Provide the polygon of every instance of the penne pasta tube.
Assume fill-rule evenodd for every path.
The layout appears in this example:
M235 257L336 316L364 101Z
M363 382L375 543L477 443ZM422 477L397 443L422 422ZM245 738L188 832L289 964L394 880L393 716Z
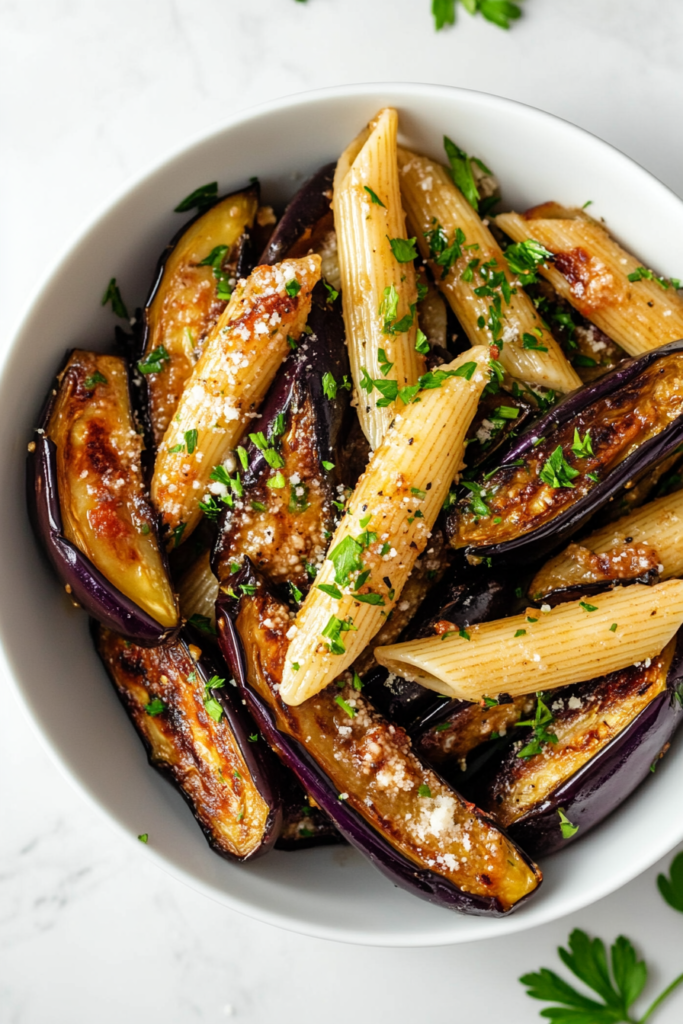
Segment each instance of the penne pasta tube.
M219 582L211 569L211 553L208 549L194 562L180 578L178 582L178 588L181 612L184 619L190 620L195 616L199 616L201 620L206 620L211 627L215 629L215 604L218 597Z
M660 580L683 576L683 489L649 503L616 521L569 545L540 569L529 586L528 594L537 600L557 589L596 583L602 580L625 579L641 576L654 569L660 574Z
M396 156L397 112L387 107L351 144L340 159L335 177L333 203L344 316L351 369L356 392L360 424L372 448L379 445L395 413L396 399L384 401L381 392L372 388L371 380L377 380L381 384L395 382L398 388L415 385L424 368L424 357L416 350L417 332L417 290L414 266L406 239L405 217L402 209Z
M188 537L203 515L199 504L206 499L212 476L217 467L224 477L230 475L222 465L244 433L289 349L288 337L296 341L305 326L311 304L311 293L320 276L320 256L311 255L301 259L287 260L273 266L259 266L236 287L229 304L214 328L182 394L176 413L167 430L157 455L151 489L152 498L175 547ZM233 492L240 494L239 474L231 482Z
M517 243L533 238L556 256L555 260L539 267L539 271L553 286L557 293L631 355L636 356L668 342L683 337L683 301L673 285L642 267L634 256L622 248L599 223L580 210L566 209L548 202L525 213L504 213L495 218L496 224Z
M394 422L358 483L330 545L328 555L287 636L291 640L279 693L287 704L298 705L321 690L353 662L388 618L416 561L424 549L456 472L462 468L466 433L490 374L488 349L482 346L468 351L430 376L433 382L394 418Z
M437 162L398 147L398 156L401 190L411 233L416 235L418 245L440 288L463 327L472 345L490 344L499 350L499 360L510 375L525 382L565 393L581 386L581 381L509 267L501 249L489 229L453 182L446 168Z
M636 584L587 599L561 604L550 610L527 609L527 613L458 630L455 626L437 636L374 649L376 660L393 673L454 698L476 702L505 693L513 697L590 680L658 656L683 622L683 581L670 580L653 587Z

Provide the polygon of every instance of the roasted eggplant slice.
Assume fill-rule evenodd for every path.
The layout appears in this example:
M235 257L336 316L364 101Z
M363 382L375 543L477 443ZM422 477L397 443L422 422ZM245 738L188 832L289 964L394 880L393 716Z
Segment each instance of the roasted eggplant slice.
M589 682L554 692L545 703L554 717L545 726L558 742L538 743L538 731L528 730L511 748L479 797L508 832L534 856L546 855L567 845L569 841L584 835L616 809L650 773L683 719L683 645L680 632L657 658ZM567 820L563 829L561 812Z
M329 303L317 295L308 318L312 333L303 336L298 349L289 358L268 393L263 410L240 454L247 468L243 482L243 495L238 499L219 493L226 489L215 483L217 510L223 497L233 504L223 512L213 558L213 569L219 580L226 580L234 571L234 566L245 554L276 583L287 583L304 595L324 556L338 516L337 502L345 500L340 461L343 422L348 403L348 390L342 386L349 373L339 301Z
M336 845L344 843L344 839L327 814L311 802L292 772L284 766L280 766L281 776L279 780L283 803L283 822L281 831L276 844L277 849L293 851L319 846Z
M213 850L229 859L243 861L265 854L277 839L282 823L281 802L274 779L277 768L263 741L259 739L234 690L201 652L185 638L154 649L138 647L107 629L94 625L93 631L97 650L120 698L146 748L150 764L162 773L184 796Z
M170 422L185 384L201 352L204 340L226 306L237 278L250 270L242 264L249 231L253 224L259 201L259 185L255 184L224 197L181 228L168 245L161 256L144 313L144 331L138 368L143 377L147 395L149 425L155 447L159 445Z
M467 491L448 512L447 529L453 547L466 548L469 557L491 557L519 561L543 555L576 532L590 516L607 503L620 488L672 452L683 440L683 341L676 341L621 364L616 370L572 394L530 427L512 444L495 472L481 473L464 484Z
M74 350L70 356L48 404L38 438L30 447L27 478L29 510L33 527L69 593L96 619L139 643L154 644L166 640L179 624L177 603L158 542L157 521L146 497L141 470L142 439L136 432L131 414L126 364L121 358Z
M431 764L448 774L447 767L455 762L463 772L467 768L467 757L482 744L503 736L521 720L527 717L532 712L536 702L534 698L525 695L504 701L482 705L463 701L451 701L440 715L433 714L421 728L412 731L416 751Z
M286 258L302 257L314 251L322 256L330 244L330 235L335 233L331 205L334 174L336 163L329 163L321 168L304 183L288 205L260 259L261 264L275 264ZM327 277L323 266L323 277ZM338 284L331 282L336 289Z
M502 915L517 906L539 886L540 872L488 819L456 793L412 754L407 733L380 717L352 683L341 680L297 707L286 706L277 695L288 644L286 635L291 624L288 606L274 596L247 563L232 582L233 593L249 592L238 600L225 596L218 599L217 616L221 646L259 728L319 806L328 813L342 834L396 884L443 907L473 913Z

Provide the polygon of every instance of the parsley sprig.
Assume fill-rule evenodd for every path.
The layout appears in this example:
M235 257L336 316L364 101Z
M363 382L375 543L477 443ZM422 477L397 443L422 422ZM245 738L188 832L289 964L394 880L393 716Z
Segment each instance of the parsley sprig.
M540 479L549 486L555 489L562 488L574 488L572 480L580 475L579 471L570 466L564 457L562 448L559 444L546 461L539 474Z
M559 739L556 734L550 731L549 727L553 723L554 719L551 711L543 700L544 695L541 691L536 694L537 704L534 719L516 723L520 727L531 727L533 731L533 737L528 744L519 751L517 757L524 759L528 759L542 752L543 747L548 743L557 744Z
M683 974L679 975L653 1002L640 1019L631 1015L631 1008L645 987L648 971L646 963L639 959L630 940L620 935L611 947L609 958L603 941L599 938L591 939L583 930L575 929L569 937L569 949L559 948L558 953L562 961L574 975L599 997L600 1001L584 995L553 971L546 968L520 977L530 997L556 1004L541 1011L541 1015L559 1024L644 1024L662 1003L683 981Z
M461 4L470 15L481 14L483 18L503 29L509 29L511 22L521 17L522 11L518 4L507 0L460 0ZM440 30L447 26L454 25L456 20L456 6L457 0L432 0L432 12L436 30Z
M670 869L670 878L663 874L658 874L657 883L660 893L668 904L674 909L683 913L683 851L673 859Z

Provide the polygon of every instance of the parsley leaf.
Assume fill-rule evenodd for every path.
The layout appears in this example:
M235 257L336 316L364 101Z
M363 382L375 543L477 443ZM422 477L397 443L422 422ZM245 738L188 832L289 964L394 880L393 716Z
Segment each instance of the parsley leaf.
M381 373L385 378L395 363L388 361L388 359L385 350L381 347L378 351L379 365Z
M540 479L549 486L556 489L564 487L573 488L572 479L580 475L579 471L572 468L567 462L564 457L562 447L558 445L543 466L539 474Z
M155 697L148 703L144 705L145 712L152 717L159 715L166 710L166 705L162 699Z
M354 718L357 713L356 709L354 708L346 701L339 695L335 697L335 701L345 712L350 718Z
M341 639L341 633L347 631L357 629L353 625L352 619L342 620L333 615L328 621L321 635L327 639L328 643L328 648L332 654L341 655L346 653L346 649Z
M540 344L537 338L530 334L525 332L522 336L522 344L524 349L527 350L543 352L548 352L548 348L545 346Z
M124 319L130 319L117 284L116 278L111 278L100 304L104 307L107 303L111 303L112 310L117 317Z
M290 297L296 297L301 290L301 284L294 278L286 283L285 288L286 293Z
M192 429L184 432L184 437L188 454L192 455L196 449L198 437L198 429Z
M577 458L582 458L594 455L590 434L590 429L586 431L583 441L580 438L579 431L575 427L574 436L571 448L572 451Z
M663 874L658 874L657 883L660 893L668 904L674 909L683 913L683 852L680 852L673 860L670 867L670 878Z
M430 346L427 339L427 336L418 327L416 337L415 350L420 354L427 355L430 351Z
M558 809L558 814L560 821L560 827L563 839L571 839L579 830L580 826L571 823L562 809Z
M207 635L216 636L217 632L215 627L212 623L210 618L197 613L194 613L188 620L188 624L195 627L198 631Z
M380 206L386 209L385 205L373 190L368 186L364 186L364 190L369 194L372 203Z
M335 583L345 586L349 581L350 573L363 570L363 563L361 557L363 546L351 536L347 536L328 554L328 558L332 563L335 570Z
M416 237L409 239L395 238L391 238L387 235L392 252L394 256L399 263L407 263L412 261L418 257L418 253L416 247Z
M601 998L600 1003L577 991L553 971L543 968L538 972L525 975L519 980L527 987L527 995L533 998L559 1004L543 1010L541 1015L560 1024L643 1024L661 1003L683 980L683 975L679 976L652 1004L637 1023L630 1013L630 1008L643 991L647 978L647 967L644 961L639 961L631 941L620 935L611 947L609 959L604 943L599 939L591 939L583 930L575 929L569 937L569 950L561 948L557 951L563 963L587 986Z
M217 182L212 182L196 189L183 200L174 208L174 212L186 212L196 208L200 212L214 203L218 195L218 186Z
M142 360L137 363L138 371L143 375L151 373L160 373L164 368L164 362L171 362L171 357L163 344L156 347Z
M326 280L323 280L323 284L325 288L327 293L327 297L326 299L327 303L331 304L335 302L339 295L339 292L332 287Z
M462 485L469 490L471 494L470 501L470 508L473 514L478 517L488 517L492 514L482 495L486 493L482 486L472 481L462 480Z
M320 584L315 587L327 595L337 600L341 600L343 594L335 584Z
M537 280L536 269L547 260L553 258L553 254L540 243L533 239L528 239L522 242L512 243L506 249L504 255L511 272L518 277L522 285L531 284Z
M461 149L448 137L444 135L444 146L450 165L451 175L455 184L460 190L474 210L478 211L479 201L479 195L476 185L470 159L466 153Z
M93 390L97 384L108 384L107 379L99 371L95 371L93 374L85 378L84 383L85 390Z
M548 730L554 719L552 713L543 700L543 692L536 692L537 702L535 715L533 720L517 722L518 727L531 727L533 731L533 737L527 745L517 753L519 758L526 759L541 753L544 746L549 743L555 744L559 741L556 735ZM534 619L529 621L538 621Z
M232 286L230 282L230 277L223 268L223 262L229 250L228 245L217 245L204 260L200 261L199 266L211 266L216 283L216 294L218 299L224 301L228 301L232 294Z

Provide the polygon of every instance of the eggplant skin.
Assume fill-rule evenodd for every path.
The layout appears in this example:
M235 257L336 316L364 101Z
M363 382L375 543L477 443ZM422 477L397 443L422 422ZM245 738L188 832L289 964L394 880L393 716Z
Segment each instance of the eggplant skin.
M319 846L338 845L346 842L326 813L318 807L311 804L306 793L290 770L280 764L280 784L283 806L283 826L276 844L276 850L295 851Z
M644 780L649 779L659 757L667 750L683 718L681 691L683 676L683 635L680 631L667 650L649 665L636 666L587 683L553 692L550 708L560 701L564 704L550 727L558 730L559 745L548 744L542 753L524 761L517 756L518 748L530 738L527 734L518 741L487 783L485 794L479 788L476 795L506 827L509 835L534 857L548 856L581 838L613 812ZM573 836L564 839L560 826L560 809L578 830Z
M259 729L316 803L329 815L342 835L397 885L445 908L477 914L501 915L520 905L540 885L541 873L500 831L492 830L490 819L460 797L413 756L406 733L384 721L348 682L341 690L335 684L296 709L282 704L273 688L278 684L287 647L285 629L289 622L287 606L279 601L247 564L231 583L234 594L244 585L256 592L238 600L223 594L216 605L220 645ZM443 860L442 843L429 828L438 833L455 819L466 832L470 842L468 862ZM428 780L428 792L416 795L417 780ZM429 815L432 804L420 804L420 800L434 800L433 822ZM405 813L411 806L415 815L412 825ZM457 838L444 843L458 850ZM420 823L426 812L432 825ZM422 838L417 842L411 831L419 832Z
M340 387L332 399L323 390L323 376L330 373L339 386L349 372L340 302L328 303L316 288L309 318L310 334L302 336L298 349L289 357L267 394L261 415L252 423L249 434L262 433L279 452L285 487L273 489L267 485L272 472L261 450L247 437L242 441L248 466L243 481L244 496L222 514L212 560L213 571L220 581L233 574L232 565L246 556L276 584L290 583L305 595L324 556L339 513L333 502L344 498L340 452L343 426L349 403L348 390Z
M282 809L271 757L261 741L249 742L254 729L240 704L225 686L210 690L210 696L222 706L220 721L209 715L203 700L206 684L217 675L216 667L184 636L172 644L153 649L139 647L93 622L92 631L96 648L116 691L147 750L149 762L182 793L213 850L229 860L248 861L264 854L274 845L282 826ZM164 705L160 711L153 705Z
M332 189L336 162L323 166L304 183L288 205L267 246L260 258L260 263L272 265L286 258L294 258L306 255L311 250L318 252L325 233L333 230L333 220L331 212Z
M138 358L144 369L149 367L150 355L163 346L166 356L158 361L159 372L140 372L139 385L146 398L146 425L153 448L159 445L172 418L184 387L210 331L227 305L227 293L238 278L252 269L244 262L259 201L259 187L256 183L218 199L183 226L170 241L161 255L142 317L143 327ZM220 247L226 249L215 269L204 261ZM221 275L222 290L216 272Z
M29 517L35 534L72 599L103 624L142 645L154 645L171 639L180 628L177 606L169 580L166 560L158 545L157 522L146 499L139 462L139 442L126 400L127 384L113 378L125 376L125 366L120 359L76 351L67 355L67 364L44 409L36 440L29 445L26 482ZM98 372L107 383L87 379ZM64 522L63 503L68 507L69 523Z
M619 365L615 370L571 394L533 424L509 447L496 472L475 479L489 508L489 515L475 515L470 494L463 494L447 514L447 532L452 545L464 549L471 559L491 558L518 563L541 557L576 533L586 521L627 484L674 451L683 438L683 389L679 386L683 364L683 341L675 341ZM539 476L545 463L559 445L570 468L578 473L569 486L551 487ZM594 456L579 457L571 450L575 428L581 440L590 429ZM597 481L587 476L597 473Z

